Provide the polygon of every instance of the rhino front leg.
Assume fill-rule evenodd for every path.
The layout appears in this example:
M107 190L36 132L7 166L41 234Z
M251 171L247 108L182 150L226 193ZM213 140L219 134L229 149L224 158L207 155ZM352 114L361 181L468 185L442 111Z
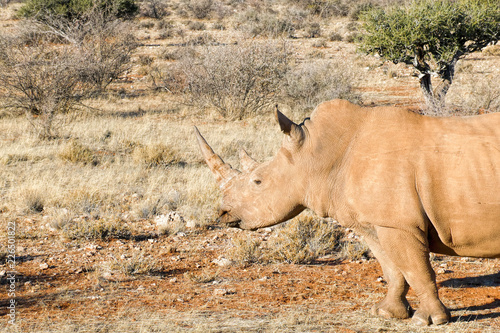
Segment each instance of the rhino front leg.
M384 277L388 284L388 291L386 297L380 302L373 306L372 311L371 309L372 314L381 316L387 318L394 318L405 319L410 317L412 310L406 298L409 286L400 270L384 252L378 240L369 237L365 237L366 242L381 265L384 275Z
M377 229L377 235L383 251L388 257L400 270L409 284L415 291L420 301L419 308L415 313L412 319L415 323L423 325L435 324L439 325L449 322L450 318L449 310L445 307L439 299L435 277L435 273L430 265L429 256L429 251L426 238L424 233L420 231L410 232L393 228L385 228L381 227Z

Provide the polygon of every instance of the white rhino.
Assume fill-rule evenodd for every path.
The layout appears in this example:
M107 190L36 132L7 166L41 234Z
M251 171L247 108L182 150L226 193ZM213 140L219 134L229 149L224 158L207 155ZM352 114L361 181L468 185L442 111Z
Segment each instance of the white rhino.
M321 217L333 217L342 225L362 235L381 265L388 285L388 292L385 298L373 307L372 312L385 317L408 318L412 312L406 297L410 285L415 290L420 302L419 308L413 315L414 322L425 325L447 323L450 319L450 312L439 299L434 272L429 261L429 252L449 255L500 258L500 113L471 117L436 118L419 115L404 109L392 107L364 108L342 100L321 103L309 118L299 125L294 123L276 109L276 116L282 131L286 134L277 156L269 162L258 164L243 151L241 155L242 172L233 169L216 155L196 129L197 138L203 155L223 193L220 221L230 226L246 229L255 229L274 225L292 218L308 207Z

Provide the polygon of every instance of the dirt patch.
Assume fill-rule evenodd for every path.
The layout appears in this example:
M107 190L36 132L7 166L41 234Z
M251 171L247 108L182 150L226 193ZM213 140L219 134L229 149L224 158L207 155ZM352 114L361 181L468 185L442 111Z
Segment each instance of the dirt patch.
M9 326L7 284L6 275L2 276L2 291L0 295L0 313L4 326L18 332L37 331L89 331L98 330L132 332L153 329L160 331L307 331L357 332L364 331L413 331L417 329L408 320L385 320L371 316L368 311L374 303L382 299L386 288L377 260L341 261L326 257L311 265L280 264L240 266L228 265L223 259L231 238L244 231L228 229L203 230L199 229L168 236L144 235L138 239L97 242L64 242L56 233L42 239L19 239L17 245L18 249L16 285L16 326ZM452 323L440 328L418 329L422 331L495 331L500 329L500 281L499 264L495 260L460 258L437 256L431 261L436 271L442 300L452 311ZM133 275L106 269L106 263L140 255L155 262L155 268L149 274ZM414 308L418 307L416 297L410 289L409 300ZM7 270L5 264L0 270Z

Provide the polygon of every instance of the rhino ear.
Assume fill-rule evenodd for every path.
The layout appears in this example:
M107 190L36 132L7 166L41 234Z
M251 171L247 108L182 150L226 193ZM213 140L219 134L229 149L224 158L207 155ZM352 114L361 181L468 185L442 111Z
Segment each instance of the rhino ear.
M244 149L240 149L240 162L242 169L243 172L250 172L254 170L258 165L258 162L253 159Z
M305 133L301 126L296 124L282 113L278 110L278 105L276 105L275 116L280 126L282 132L290 137L296 146L299 147L302 145L305 138Z
M223 187L228 181L239 173L238 171L233 169L230 165L224 162L212 149L208 144L199 131L196 126L194 128L198 143L202 154L208 166L214 175L216 180L220 187Z

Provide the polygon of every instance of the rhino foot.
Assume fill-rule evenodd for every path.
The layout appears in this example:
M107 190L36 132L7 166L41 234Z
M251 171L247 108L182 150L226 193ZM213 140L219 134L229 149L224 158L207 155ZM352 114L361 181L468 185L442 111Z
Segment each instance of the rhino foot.
M381 302L377 304L372 307L371 312L373 315L377 315L386 318L392 318L405 319L409 318L412 312L411 308L407 302L390 302L386 299Z
M431 324L440 325L448 323L450 320L450 315L449 311L445 308L444 310L436 313L430 313L426 311L418 309L412 318L412 322L417 325L426 326Z

